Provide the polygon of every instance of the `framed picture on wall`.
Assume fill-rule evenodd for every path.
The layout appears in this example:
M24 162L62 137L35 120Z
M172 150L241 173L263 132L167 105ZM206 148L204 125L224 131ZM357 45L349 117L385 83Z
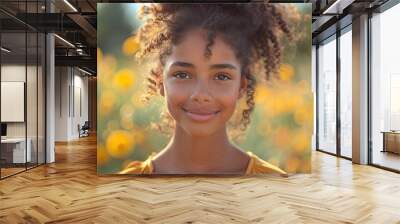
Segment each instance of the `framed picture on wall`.
M1 122L24 122L25 106L24 107L25 97L25 82L10 82L2 81L1 84Z
M252 3L197 4L193 3L98 3L98 174L162 175L166 174L199 175L287 174L310 171L311 140L313 128L313 96L311 90L311 4L269 4L260 2Z

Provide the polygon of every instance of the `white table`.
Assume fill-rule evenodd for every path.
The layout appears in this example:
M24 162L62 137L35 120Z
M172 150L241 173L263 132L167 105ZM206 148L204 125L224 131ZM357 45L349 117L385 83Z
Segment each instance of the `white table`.
M26 155L25 152L25 138L4 138L6 139L1 139L1 144L8 147L9 145L13 146L13 163L20 163L31 162L31 146L32 142L30 138L27 138L27 146Z

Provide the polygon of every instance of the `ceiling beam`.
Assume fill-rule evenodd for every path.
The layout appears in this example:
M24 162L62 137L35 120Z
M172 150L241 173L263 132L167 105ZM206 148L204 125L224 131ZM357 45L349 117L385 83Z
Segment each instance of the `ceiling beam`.
M323 14L342 14L344 10L345 9L355 1L356 0L336 0L326 8L323 12Z
M91 70L97 70L95 69L97 65L96 58L91 56L55 56L55 65L58 66L79 66L93 68L95 68Z
M88 39L96 41L96 36L97 30L90 24L86 18L79 14L68 14L67 16L72 20L85 31L85 32L90 38ZM93 46L93 43L92 44Z

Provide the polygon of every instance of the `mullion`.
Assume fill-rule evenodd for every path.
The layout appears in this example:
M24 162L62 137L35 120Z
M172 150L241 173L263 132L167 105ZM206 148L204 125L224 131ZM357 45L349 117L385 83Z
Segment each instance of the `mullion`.
M39 83L38 79L39 73L38 69L39 67L39 34L40 33L36 32L36 166L40 165L39 164L39 136L38 138L39 130L39 89ZM39 1L37 0L36 3L36 13L39 14L39 10L38 5L39 5Z
M336 35L336 152L337 156L341 157L341 109L340 105L341 101L341 87L340 89L341 81L341 76L340 51L340 38L341 34L340 30L337 30Z
M25 29L25 79L24 98L24 111L25 129L25 170L27 170L27 146L28 148L27 139L27 96L27 84L28 78L27 80L28 67L27 69L28 63L28 28L26 22ZM25 21L27 21L27 0L25 0Z

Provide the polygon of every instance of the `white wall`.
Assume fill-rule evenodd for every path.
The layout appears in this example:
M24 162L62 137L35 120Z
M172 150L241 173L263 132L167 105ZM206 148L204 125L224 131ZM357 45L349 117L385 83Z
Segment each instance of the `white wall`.
M81 76L82 73L78 73L78 75L76 75L77 70L75 70L74 81L73 86L74 84L74 90L73 94L76 94L72 97L74 98L74 103L73 114L71 135L75 137L78 137L78 124L83 125L85 121L88 121L88 78L86 77Z
M67 141L79 138L78 128L78 124L83 125L88 119L88 78L82 75L85 75L75 68L69 67L56 67L56 76L55 107L55 124L56 128L55 137L55 141Z
M70 78L68 74L69 69L66 67L56 67L55 70L55 128L55 141L68 141L68 123L69 111L68 113L69 104L68 102L69 98L68 94L69 90Z

